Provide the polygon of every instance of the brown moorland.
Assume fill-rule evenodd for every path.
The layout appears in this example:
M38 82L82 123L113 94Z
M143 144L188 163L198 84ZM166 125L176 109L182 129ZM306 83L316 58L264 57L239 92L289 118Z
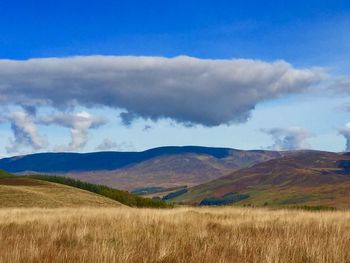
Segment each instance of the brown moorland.
M0 209L0 262L46 263L57 262L145 262L171 262L175 263L190 262L216 263L221 262L269 262L292 263L304 262L317 263L336 262L341 263L350 262L350 212L310 212L290 210L276 210L228 207L220 208L183 208L158 210L152 209L121 208L101 208L13 209Z
M219 159L209 155L201 154L182 154L161 156L117 170L109 171L73 172L66 174L68 176L93 183L100 184L104 184L119 189L132 190L145 187L176 187L185 185L189 186L193 186L217 179L239 169L272 159L280 157L281 153L266 151L242 151L234 150L227 157Z

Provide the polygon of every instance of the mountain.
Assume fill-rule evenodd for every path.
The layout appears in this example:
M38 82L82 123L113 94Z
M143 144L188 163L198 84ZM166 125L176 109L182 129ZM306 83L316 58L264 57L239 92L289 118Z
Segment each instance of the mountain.
M160 186L163 187L171 187L183 185L193 186L219 178L235 170L268 160L280 157L282 153L270 151L246 151L227 148L217 148L193 146L189 146L179 147L171 146L151 149L143 152L107 152L85 153L43 153L5 158L0 160L0 168L13 173L41 173L63 175L94 183L102 184L121 189L131 190L136 188Z
M344 153L335 153L315 151L298 151L292 152L280 158L274 159L245 168L241 169L221 178L191 188L184 194L175 198L173 201L196 204L200 204L201 202L225 200L225 196L234 194L238 204L243 205L270 205L274 206L285 205L315 205L330 206L340 208L350 208L350 154ZM245 197L240 199L237 197Z

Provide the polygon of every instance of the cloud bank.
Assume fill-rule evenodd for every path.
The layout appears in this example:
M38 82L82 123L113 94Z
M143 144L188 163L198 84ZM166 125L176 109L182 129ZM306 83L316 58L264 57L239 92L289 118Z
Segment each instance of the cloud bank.
M251 112L258 103L285 95L302 92L324 79L324 72L314 69L297 69L283 60L271 63L255 60L239 59L223 60L200 59L184 56L172 58L157 57L113 56L89 56L82 57L31 59L26 61L0 60L0 104L5 105L11 104L51 106L60 109L77 105L88 107L96 107L103 106L125 110L120 116L125 124L129 124L136 118L142 118L156 120L162 118L168 118L184 124L200 124L206 126L246 122ZM70 124L66 126L73 127L72 136L83 137L79 129ZM73 140L71 147L80 147L85 141ZM27 106L27 110L35 114L35 109Z
M306 140L311 137L311 135L308 130L298 127L291 127L289 128L280 128L266 129L262 129L263 132L270 135L274 141L274 144L270 147L268 148L275 150L292 150L309 149L310 147Z

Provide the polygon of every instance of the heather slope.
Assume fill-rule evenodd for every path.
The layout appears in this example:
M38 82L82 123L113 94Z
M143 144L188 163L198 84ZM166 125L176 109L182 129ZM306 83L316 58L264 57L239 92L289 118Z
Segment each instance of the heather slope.
M229 193L237 192L243 194L248 194L249 198L243 200L237 203L241 205L323 205L332 206L340 208L350 208L350 199L348 195L350 191L350 155L346 154L312 151L302 151L298 152L290 153L284 157L257 164L251 167L239 170L219 179L191 188L187 193L174 200L189 203L198 203L205 198L212 197L219 197Z

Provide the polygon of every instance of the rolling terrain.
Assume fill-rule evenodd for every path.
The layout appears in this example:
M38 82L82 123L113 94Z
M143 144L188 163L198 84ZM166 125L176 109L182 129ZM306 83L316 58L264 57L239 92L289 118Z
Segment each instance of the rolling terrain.
M141 152L102 152L81 154L75 153L46 153L36 154L0 159L0 168L13 173L23 174L40 173L62 175L93 183L106 185L118 189L133 190L137 188L150 187L173 187L186 185L192 186L207 182L221 177L233 171L275 158L281 157L281 153L270 151L247 151L224 148L214 148L206 147L187 146L183 147L165 147L157 148Z
M47 172L50 178L56 174L100 185L107 185L114 188L131 190L151 198L156 202L162 199L172 202L199 205L210 205L233 204L251 206L322 206L332 208L350 208L350 199L347 195L350 191L350 155L345 153L337 153L317 151L276 152L264 151L242 151L224 148L186 147L165 147L139 153L121 153L107 152L84 154L64 153L38 154L4 159L0 160L0 167L6 167L19 173L30 173ZM132 203L135 207L138 201L132 196ZM97 169L90 172L84 169ZM34 169L34 164L39 167ZM44 165L40 166L41 161Z
M19 178L6 176L6 178L0 178L0 208L4 208L8 207L19 208L23 207L27 208L32 207L52 208L67 207L118 207L123 206L121 203L105 197L86 191L76 188L60 184L27 178Z
M153 200L149 198L145 198L128 192L111 188L106 186L93 184L69 178L58 176L35 175L29 176L15 176L0 169L0 207L43 207L47 208L68 207L83 207L87 206L96 207L113 207L118 206L139 207L162 208L170 208L174 206L161 200Z
M280 158L271 160L248 167L234 172L219 179L188 189L188 192L173 199L173 201L195 204L200 204L205 198L222 198L226 195L232 193L239 194L250 197L237 201L237 205L248 205L261 206L265 205L278 206L298 206L302 205L317 206L321 205L339 208L350 208L350 155L348 154L313 151L297 151Z

